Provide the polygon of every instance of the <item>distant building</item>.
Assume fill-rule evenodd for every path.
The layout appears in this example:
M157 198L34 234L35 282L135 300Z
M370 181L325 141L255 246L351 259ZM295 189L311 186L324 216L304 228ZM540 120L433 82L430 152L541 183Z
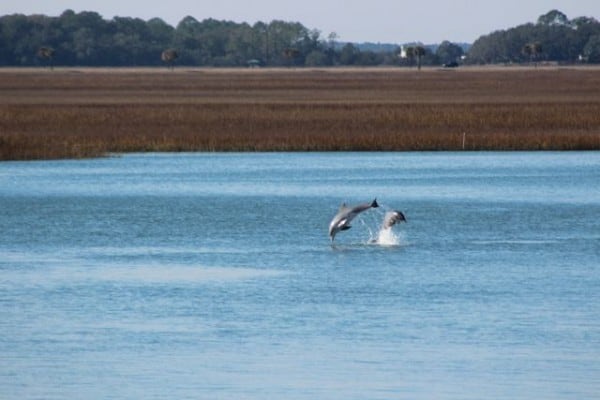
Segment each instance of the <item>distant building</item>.
M400 57L404 59L407 58L406 48L403 44L401 47Z

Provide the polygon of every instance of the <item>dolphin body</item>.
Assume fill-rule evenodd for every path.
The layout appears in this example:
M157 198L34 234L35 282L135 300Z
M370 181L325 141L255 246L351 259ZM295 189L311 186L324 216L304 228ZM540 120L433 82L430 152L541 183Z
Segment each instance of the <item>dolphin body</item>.
M367 203L358 205L354 207L347 207L345 203L341 205L339 210L330 223L329 228L329 235L332 243L333 242L336 234L341 231L347 230L351 228L350 223L358 214L367 210L371 208L375 208L379 207L379 206L375 198L371 203Z
M390 210L392 211L387 211L384 216L384 219L382 225L382 229L388 229L392 227L394 225L399 222L406 222L406 219L403 213L399 211L395 210Z

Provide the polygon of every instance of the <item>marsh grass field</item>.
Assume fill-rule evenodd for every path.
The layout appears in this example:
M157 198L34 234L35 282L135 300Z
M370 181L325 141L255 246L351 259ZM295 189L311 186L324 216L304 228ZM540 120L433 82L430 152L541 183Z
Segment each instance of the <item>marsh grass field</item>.
M181 67L172 71L165 69L0 69L0 160L13 160L96 157L111 153L158 151L379 151L495 150L600 150L600 68L524 67L443 69L391 69L193 69Z

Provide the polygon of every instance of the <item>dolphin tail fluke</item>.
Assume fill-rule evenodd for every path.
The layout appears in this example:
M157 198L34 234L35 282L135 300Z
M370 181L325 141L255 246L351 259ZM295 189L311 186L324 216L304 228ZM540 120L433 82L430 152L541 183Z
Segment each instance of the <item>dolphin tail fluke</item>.
M376 199L375 198L371 204L371 207L374 208L378 208L379 206Z

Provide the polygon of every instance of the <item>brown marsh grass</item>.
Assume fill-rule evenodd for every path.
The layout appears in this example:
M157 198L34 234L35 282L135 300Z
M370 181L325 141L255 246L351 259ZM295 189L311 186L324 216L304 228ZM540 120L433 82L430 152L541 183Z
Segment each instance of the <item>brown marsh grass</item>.
M507 69L424 70L420 72L405 69L235 70L180 69L173 72L158 69L0 70L0 160L92 157L117 152L164 151L367 151L462 150L476 150L600 150L600 70L584 68L570 69Z

